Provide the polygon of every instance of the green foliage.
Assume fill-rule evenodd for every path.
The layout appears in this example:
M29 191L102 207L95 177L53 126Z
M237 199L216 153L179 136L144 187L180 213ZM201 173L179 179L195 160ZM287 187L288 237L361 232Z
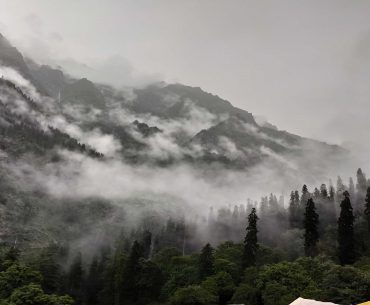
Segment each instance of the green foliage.
M335 303L342 304L360 303L370 300L370 272L365 273L351 266L334 266L326 272L321 287L322 291L321 298L325 300L325 299Z
M174 294L169 300L169 305L214 305L218 304L217 301L217 297L206 290L200 286L191 285L187 287L178 289Z
M140 271L138 276L137 276L135 288L139 293L139 296L137 304L141 304L145 305L156 300L160 297L162 287L165 283L165 279L164 275L162 271L158 266L158 265L151 261L141 260L140 263Z
M218 303L222 305L223 304L227 304L227 303L231 298L234 292L235 288L232 277L228 273L224 272L220 272L216 274L207 278L206 280L201 283L201 287L202 287L207 291L218 297Z
M0 272L0 303L6 305L71 305L74 303L72 298L68 296L59 296L45 293L40 284L43 280L41 274L38 272L15 261L12 265L8 266L6 270Z
M238 286L230 302L231 303L235 304L254 305L260 305L261 303L260 293L258 289L248 284L244 283L243 283Z
M41 283L42 278L40 273L31 269L28 267L18 263L14 263L8 267L5 271L0 272L0 299L4 299L9 297L14 290L30 283L37 283L37 284Z
M182 288L199 282L198 260L198 257L185 256L183 257L173 257L170 263L172 265L170 273L167 281L162 290L162 297L167 298L172 295L178 288Z
M288 262L283 262L273 265L264 266L258 275L257 286L261 291L262 300L265 305L284 304L288 304L298 297L300 296L308 298L314 298L320 292L319 287L315 281L311 279L307 270L305 270L303 266L297 262L290 263Z
M209 243L205 245L205 246L201 251L199 258L199 277L201 280L207 277L212 275L214 272L214 253L213 255L214 250Z
M39 285L34 284L31 284L18 288L14 290L8 300L3 304L12 305L73 305L73 298L66 296L61 296L51 295L45 294Z

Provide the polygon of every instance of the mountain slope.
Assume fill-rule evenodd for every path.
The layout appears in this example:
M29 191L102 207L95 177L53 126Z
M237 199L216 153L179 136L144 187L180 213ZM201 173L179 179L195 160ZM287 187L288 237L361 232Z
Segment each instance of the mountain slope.
M252 124L256 124L252 114L244 110L235 107L229 102L215 95L208 93L197 87L192 87L179 84L171 84L165 85L152 85L143 89L139 89L134 91L137 96L132 105L131 109L139 113L148 113L168 118L176 118L184 115L184 105L187 101L215 115L223 115L221 114L235 115Z
M345 152L339 147L297 136L268 125L260 126L251 113L233 106L230 102L207 92L198 87L192 87L179 84L154 84L141 89L133 89L131 97L107 85L96 84L85 78L75 80L65 75L61 70L35 64L30 69L23 58L22 54L7 41L4 37L0 35L0 61L16 69L26 78L32 81L42 93L44 87L47 93L55 98L54 105L67 120L88 134L97 131L106 137L111 137L120 143L119 153L131 161L152 162L159 158L162 164L189 160L193 163L216 162L223 164L233 164L237 168L249 167L272 157L278 160L277 156L298 156L303 159L315 150L329 152L333 156L342 156Z

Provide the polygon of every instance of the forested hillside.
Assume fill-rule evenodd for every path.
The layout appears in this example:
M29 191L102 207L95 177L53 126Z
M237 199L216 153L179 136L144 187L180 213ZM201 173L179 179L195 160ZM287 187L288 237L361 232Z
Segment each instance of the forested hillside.
M365 301L370 298L370 212L370 188L364 172L358 169L356 187L352 181L346 186L338 176L337 187L322 185L310 192L304 184L301 192L293 191L287 208L274 194L262 198L257 208L255 202L210 211L208 218L190 222L185 218L164 220L161 216L145 218L129 231L123 227L114 228L122 233L111 243L106 235L98 247L91 249L91 244L80 244L78 249L55 241L45 247L20 249L15 241L2 247L2 269L0 276L3 301L18 304L25 296L37 299L45 299L42 304L69 304L74 300L75 304L224 304L230 303L257 304L287 304L299 296L343 304ZM84 218L83 209L70 206L64 212L70 225L76 227L79 220ZM97 213L97 221L110 211L102 204L90 203L87 211L90 217ZM69 295L72 299L57 296Z
M355 182L351 178L348 184L338 177L336 186L326 182L335 174L341 173L351 164L348 151L339 146L301 137L279 129L266 122L259 124L252 113L233 106L230 102L199 88L176 84L155 83L142 88L119 88L69 76L59 67L40 65L26 58L0 34L0 304L13 305L160 305L211 305L215 304L286 305L299 296L343 304L356 303L370 299L370 183L360 168L357 172Z

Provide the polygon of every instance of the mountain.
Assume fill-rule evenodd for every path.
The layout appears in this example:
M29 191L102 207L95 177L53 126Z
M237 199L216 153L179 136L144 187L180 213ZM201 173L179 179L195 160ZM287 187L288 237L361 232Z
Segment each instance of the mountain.
M141 113L147 113L167 118L176 118L184 116L184 112L186 111L186 102L190 102L215 115L221 115L226 114L238 117L253 124L256 124L252 114L244 110L235 107L229 102L217 96L204 91L198 87L192 87L179 84L159 84L149 86L143 89L138 89L134 91L136 98L132 104L131 109L136 112Z
M39 81L37 81L27 65L23 56L18 50L18 49L11 45L11 44L0 32L0 61L1 65L14 68L23 75L32 83L36 86L41 93L46 94L48 93L44 88Z
M94 83L84 78L76 81L70 84L64 86L61 92L61 98L63 102L75 104L79 104L87 107L91 106L100 109L104 109L105 105L106 106L103 94L100 91L95 85Z
M35 79L41 84L43 84L43 86L50 96L52 96L58 99L61 92L68 83L67 79L62 71L58 69L54 69L49 66L45 65L37 66L39 65L32 65L35 66L31 68L31 72Z
M231 203L235 192L246 198L244 192L254 173L262 173L270 185L278 180L282 183L275 189L282 190L281 184L295 184L298 176L308 183L317 181L330 167L334 168L347 152L340 147L301 137L279 129L269 124L259 124L252 113L234 106L228 101L199 88L178 84L153 84L144 88L117 89L106 84L95 83L85 78L72 78L60 68L40 65L27 59L1 35L0 44L0 64L15 70L8 74L5 68L0 84L0 241L13 242L15 238L20 244L31 244L35 249L58 240L83 244L86 236L98 236L102 230L107 241L118 233L124 223L132 223L133 219L144 218L148 208L164 216L170 210L175 214L180 209L187 211L194 201L202 212L212 203ZM261 189L262 182L256 179Z
M52 96L54 99L51 112L45 113L46 108L37 110L41 116L63 117L65 121L63 127L53 126L53 128L73 138L77 136L83 137L75 140L84 142L83 134L100 133L106 137L111 137L120 144L119 153L130 162L169 164L182 161L197 164L218 163L239 169L248 168L267 159L273 159L280 163L284 158L305 160L314 150L322 152L321 157L330 152L330 158L341 157L346 153L342 148L321 142L300 137L281 130L270 124L259 125L253 115L245 110L235 107L228 101L205 91L198 87L192 87L180 84L167 84L163 83L153 84L141 89L133 88L130 98L123 92L108 85L97 84L85 78L75 79L67 75L60 69L25 61L23 55L2 36L0 36L0 59L3 64L15 69L33 83L42 96ZM93 145L97 144L97 139L84 139ZM90 147L99 153L100 146ZM26 97L25 103L31 103ZM77 128L78 132L70 133ZM154 153L160 150L164 153Z

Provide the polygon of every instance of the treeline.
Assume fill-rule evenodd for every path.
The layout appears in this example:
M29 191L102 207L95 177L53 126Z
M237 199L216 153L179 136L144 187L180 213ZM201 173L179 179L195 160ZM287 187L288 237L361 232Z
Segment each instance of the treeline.
M363 172L358 169L356 185L352 181L346 186L339 177L337 187L322 185L311 192L304 185L301 192L293 191L286 207L283 199L272 195L262 198L260 203L248 201L246 205L237 205L210 211L209 216L192 222L181 219L170 219L165 223L144 218L133 231L123 233L112 246L108 243L91 253L83 248L70 249L53 244L31 257L25 253L20 256L12 254L17 251L14 246L5 252L1 261L0 286L6 291L0 299L8 304L22 304L19 298L27 296L28 304L70 304L71 300L64 295L70 296L76 305L142 305L146 304L179 305L247 304L254 305L286 305L299 296L342 304L355 304L370 299L370 184ZM13 286L1 286L4 282L9 282L14 275ZM39 302L33 301L39 298L52 301ZM33 278L27 274L31 271L38 275Z

